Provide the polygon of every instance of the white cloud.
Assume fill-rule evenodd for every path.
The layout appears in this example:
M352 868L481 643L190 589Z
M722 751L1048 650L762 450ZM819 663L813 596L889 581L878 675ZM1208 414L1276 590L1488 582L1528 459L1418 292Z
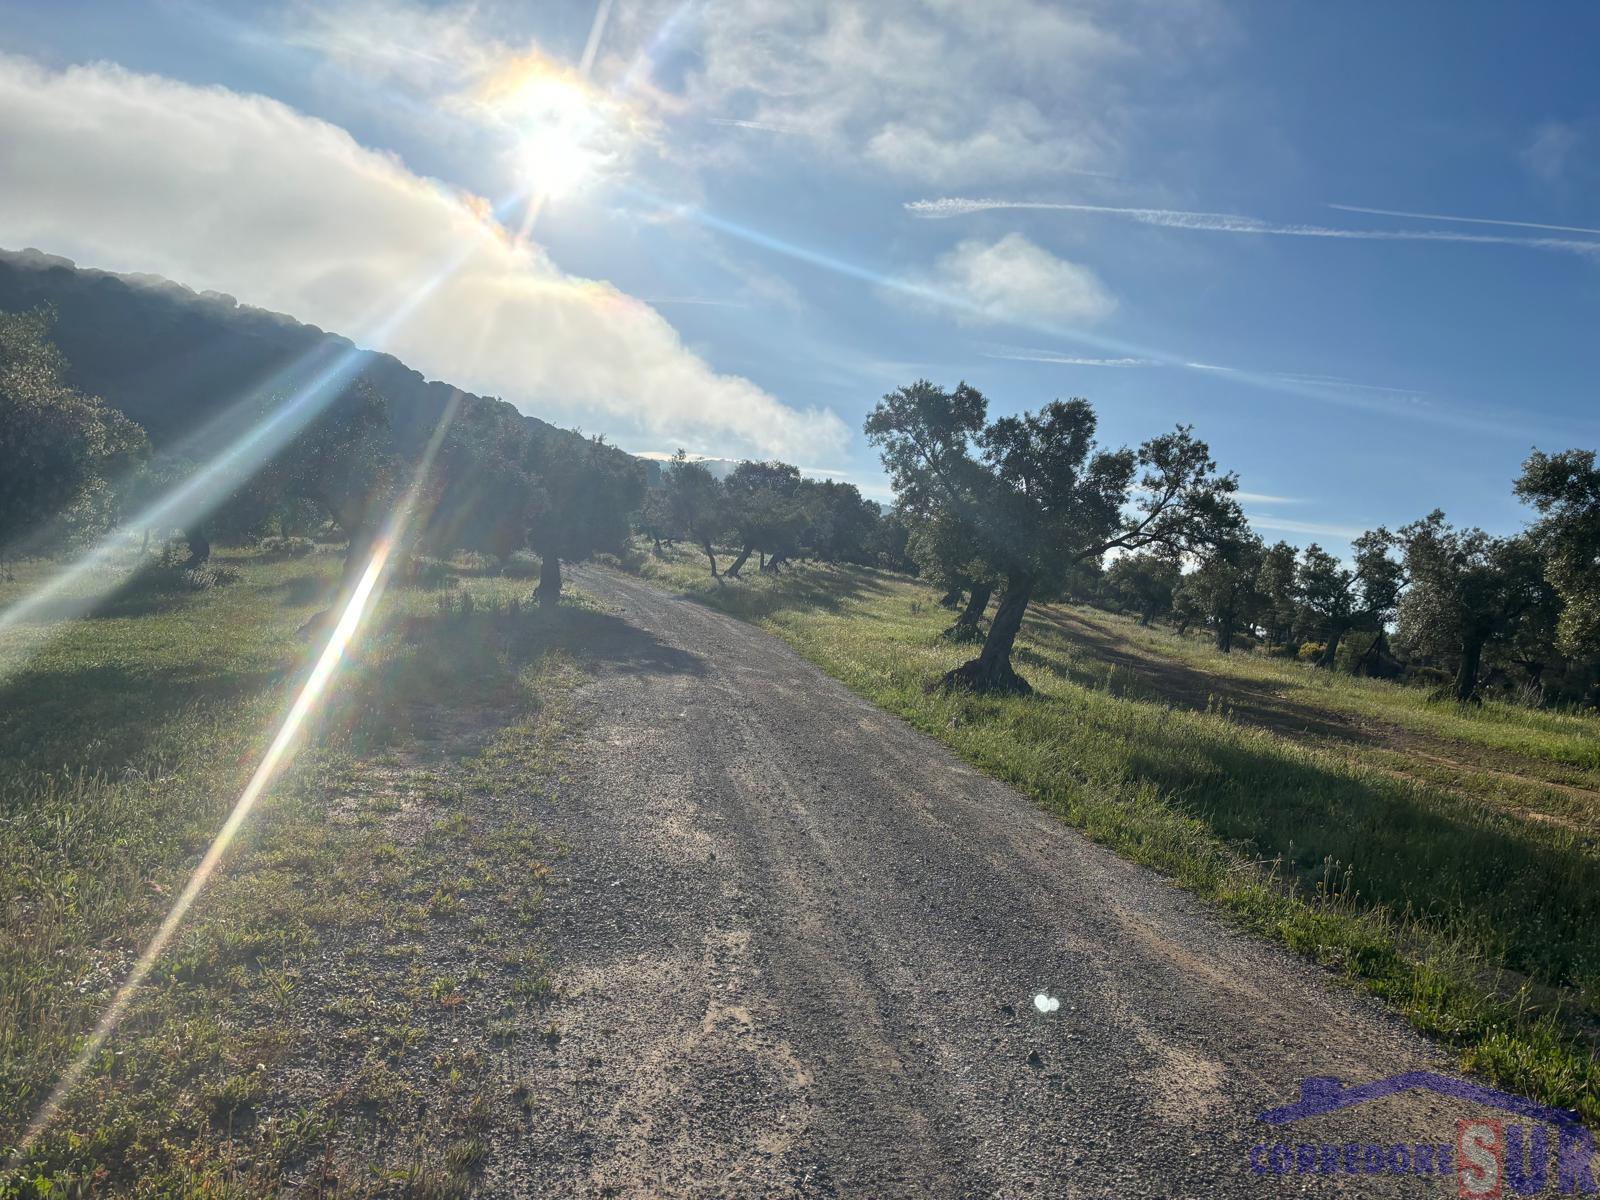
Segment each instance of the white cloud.
M1207 0L1163 4L1155 21L1127 9L1034 0L877 0L869 5L840 0L632 0L615 6L596 60L597 77L663 113L697 118L710 127L787 134L842 162L931 184L1105 173L1121 165L1121 145L1134 122L1125 67L1150 76L1191 63L1223 21ZM429 5L371 0L302 1L292 7L280 37L369 82L431 96L448 95L524 44L527 14L515 6L469 0ZM719 155L716 141L679 146L687 166ZM672 64L657 81L651 74L662 63ZM1137 44L1114 24L1138 31Z
M836 158L906 178L936 183L1096 171L1118 164L1123 109L1108 76L1111 67L1136 59L1134 49L1094 14L1043 0L886 0L866 6L845 0L711 0L699 9L695 26L697 69L689 76L684 94L692 107L719 117L806 136L820 150ZM659 10L649 6L631 23L646 37Z
M429 376L512 400L541 415L704 450L811 458L829 455L848 441L845 425L829 410L795 410L743 378L720 374L687 347L661 314L608 284L563 273L539 247L514 245L473 200L411 173L396 158L360 147L345 131L266 98L186 85L101 64L52 73L22 59L0 59L0 245L32 245L110 269L156 272L200 289L223 290L392 352ZM382 319L407 302L413 305L386 329Z
M1253 513L1247 513L1250 524L1255 528L1269 531L1317 536L1333 537L1352 540L1358 537L1365 531L1358 527L1349 525L1295 520Z
M959 313L975 321L1066 325L1093 322L1111 313L1116 303L1092 269L1057 257L1015 232L991 243L976 239L963 241L938 259L925 285L929 290L955 300Z
M1570 159L1582 140L1581 132L1572 125L1557 121L1547 121L1539 127L1529 145L1522 151L1521 158L1528 169L1537 177L1547 183L1557 183L1565 177Z

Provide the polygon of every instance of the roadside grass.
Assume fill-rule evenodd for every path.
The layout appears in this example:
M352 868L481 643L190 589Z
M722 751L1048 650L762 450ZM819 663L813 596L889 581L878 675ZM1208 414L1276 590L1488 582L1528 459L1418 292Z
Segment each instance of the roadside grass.
M538 912L555 853L526 811L556 769L555 743L578 670L567 648L592 612L568 605L550 617L525 608L528 583L464 570L454 587L427 590L391 584L326 697L293 765L268 793L63 1111L20 1159L3 1161L86 1038L231 808L322 644L295 631L326 603L339 570L327 555L278 562L243 553L224 560L243 576L234 586L150 598L132 590L68 625L27 662L0 640L0 795L0 1195L183 1194L272 1195L299 1187L320 1195L465 1195L496 1131L527 1116L513 1100L550 989ZM23 563L0 589L0 606L34 586L43 568Z
M1243 723L1221 702L1183 709L1125 683L1046 622L1030 621L1018 641L1017 662L1037 691L1030 698L987 698L929 688L930 682L974 652L938 637L952 618L926 586L885 571L810 564L718 585L692 554L646 559L644 575L772 631L824 670L1133 860L1161 870L1239 919L1393 1004L1419 1028L1459 1048L1462 1065L1509 1089L1600 1118L1600 850L1574 828L1526 819L1476 779L1456 788L1450 764L1433 764L1440 779L1406 777L1384 767L1367 749ZM1306 705L1328 698L1370 717L1508 752L1519 745L1540 762L1563 762L1584 772L1600 722L1575 715L1522 713L1499 706L1438 712L1394 685L1351 679L1321 683L1299 664L1225 657L1173 639L1174 652L1218 675L1267 680L1288 688ZM1144 639L1152 656L1166 652L1163 634Z

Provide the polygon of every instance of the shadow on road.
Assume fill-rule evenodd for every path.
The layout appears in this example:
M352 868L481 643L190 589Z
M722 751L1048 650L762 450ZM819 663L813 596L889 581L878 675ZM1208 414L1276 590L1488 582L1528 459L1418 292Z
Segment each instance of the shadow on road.
M584 610L573 610L563 614L570 639L569 646L574 653L595 664L604 664L611 669L628 674L681 674L699 677L706 673L707 665L703 657L664 643L652 634L615 615Z

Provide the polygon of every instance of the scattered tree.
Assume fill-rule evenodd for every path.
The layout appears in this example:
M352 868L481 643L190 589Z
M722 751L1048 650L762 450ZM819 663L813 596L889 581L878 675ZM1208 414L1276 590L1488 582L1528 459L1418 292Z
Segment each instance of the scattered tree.
M1138 614L1139 624L1148 626L1156 619L1171 613L1174 595L1182 578L1180 561L1173 555L1157 551L1119 556L1105 572L1105 593L1116 599L1125 609Z
M708 558L713 579L719 576L714 542L726 532L725 508L721 485L704 464L689 460L685 451L680 449L673 458L663 476L663 492L667 527L701 548Z
M541 556L541 576L535 594L542 608L558 604L562 585L561 563L584 560L599 552L620 552L627 540L632 516L644 494L644 472L641 462L594 437L575 450L569 441L545 437L538 439L536 467L540 485L534 520L528 539L531 547Z
M1454 699L1463 703L1476 701L1485 650L1514 640L1524 632L1526 622L1549 610L1543 560L1529 537L1494 537L1479 529L1456 530L1438 510L1398 532L1409 584L1399 607L1400 638L1411 649L1455 663Z
M1185 427L1149 440L1138 449L1102 450L1095 444L1095 415L1086 400L1053 401L1038 412L987 420L987 400L964 383L951 393L920 380L885 397L866 420L866 436L878 447L897 493L909 512L943 511L968 525L1004 591L979 656L948 674L946 682L982 691L1028 691L1028 685L1011 667L1011 651L1030 601L1061 588L1076 565L1100 558L1109 551L1163 546L1176 555L1212 543L1240 525L1242 517L1230 494L1237 487L1232 475L1219 475L1206 447Z
M1522 474L1515 483L1516 494L1543 515L1531 533L1546 557L1546 576L1562 602L1558 625L1558 646L1562 653L1576 657L1600 652L1600 475L1595 452L1574 450L1552 456L1536 451L1524 462Z
M1383 528L1362 534L1353 544L1353 568L1346 568L1314 542L1302 551L1295 575L1295 593L1307 616L1307 623L1324 637L1324 647L1316 666L1332 669L1341 639L1354 628L1381 634L1398 600L1403 576L1402 565L1389 555L1394 538Z
M740 550L726 573L727 577L738 578L750 555L757 551L780 558L792 552L805 523L800 472L796 466L776 461L763 462L745 461L738 464L722 484L729 530L740 544Z
M1261 594L1256 580L1266 552L1261 539L1252 533L1238 531L1216 541L1197 569L1185 576L1180 588L1186 610L1203 618L1211 627L1216 648L1223 653L1231 652L1234 640L1242 625L1253 620L1261 605Z
M139 426L97 398L80 393L66 383L67 362L50 339L52 312L43 309L24 313L0 313L0 464L0 557L27 549L34 552L55 549L69 540L96 535L116 523L119 485L129 480L148 452L148 441Z

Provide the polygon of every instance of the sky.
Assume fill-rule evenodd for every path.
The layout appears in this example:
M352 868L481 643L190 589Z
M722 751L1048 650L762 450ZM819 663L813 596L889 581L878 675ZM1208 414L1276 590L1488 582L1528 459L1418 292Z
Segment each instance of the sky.
M529 4L83 0L72 5L0 1L0 248L35 247L109 270L150 272L292 315L398 356L420 371L644 452L784 459L890 497L861 421L883 393L919 378L978 386L997 415L1076 395L1094 402L1105 444L1129 444L1188 423L1239 478L1247 512L1263 536L1342 549L1354 533L1444 509L1453 521L1509 533L1528 519L1510 486L1528 450L1600 446L1600 77L1592 70L1600 9L1586 4L1047 3L1042 0L610 0Z

